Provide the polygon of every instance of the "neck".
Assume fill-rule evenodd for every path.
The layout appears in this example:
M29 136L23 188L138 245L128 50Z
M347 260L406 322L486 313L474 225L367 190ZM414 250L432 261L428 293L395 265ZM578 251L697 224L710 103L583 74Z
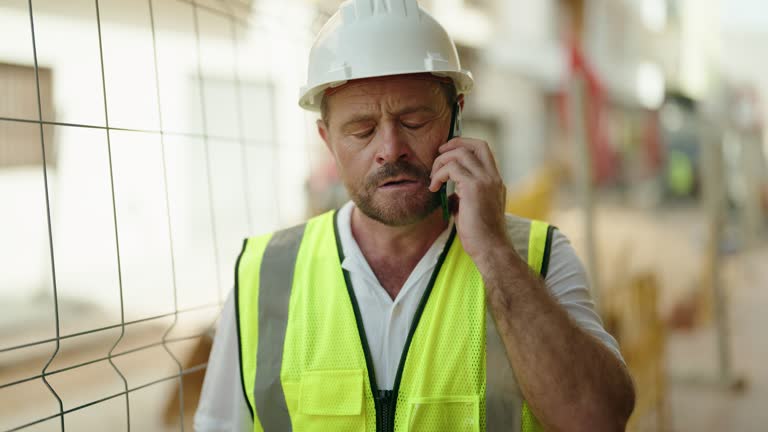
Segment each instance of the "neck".
M351 225L352 233L370 267L392 298L396 296L408 276L431 246L449 224L442 217L442 213L439 208L422 220L414 224L403 226L389 226L370 218L354 207L352 212Z
M358 208L354 206L352 214L351 223L352 234L365 255L367 250L377 251L376 255L400 256L409 255L419 250L423 250L420 256L427 251L432 244L448 225L448 222L443 220L442 213L439 208L422 220L413 224L404 226L389 226L373 219L361 212Z

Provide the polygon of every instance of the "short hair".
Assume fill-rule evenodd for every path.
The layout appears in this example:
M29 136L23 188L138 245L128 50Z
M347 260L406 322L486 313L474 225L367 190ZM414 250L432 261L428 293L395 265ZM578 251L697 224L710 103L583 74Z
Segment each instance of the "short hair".
M456 102L457 104L458 93L456 87L452 82L450 83L441 81L437 81L448 105L451 110ZM321 99L320 108L320 119L327 125L329 121L329 109L327 99L324 94Z

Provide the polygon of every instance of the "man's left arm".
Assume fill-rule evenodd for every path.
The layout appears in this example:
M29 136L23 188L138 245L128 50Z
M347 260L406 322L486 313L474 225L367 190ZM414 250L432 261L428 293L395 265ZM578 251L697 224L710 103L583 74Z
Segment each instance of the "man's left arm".
M536 416L546 430L591 431L606 431L623 430L634 406L634 390L630 376L619 359L598 340L581 329L551 295L538 275L533 274L525 261L518 255L506 234L504 211L506 191L487 143L469 138L455 138L439 148L441 154L433 163L431 190L436 191L441 183L449 179L455 181L458 206L455 216L458 234L465 249L477 266L485 283L489 307L523 395Z
M555 300L540 278L531 272L527 264L510 248L499 247L478 261L478 266L485 282L490 308L522 392L540 422L549 430L623 431L634 404L634 396L631 379L618 358L601 342L581 329Z

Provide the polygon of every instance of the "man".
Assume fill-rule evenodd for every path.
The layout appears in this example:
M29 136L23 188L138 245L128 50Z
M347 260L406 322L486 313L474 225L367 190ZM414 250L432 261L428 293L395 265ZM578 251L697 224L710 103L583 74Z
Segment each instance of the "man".
M321 112L317 130L331 151L352 201L339 210L312 219L304 225L246 241L237 265L235 290L224 307L194 425L198 431L480 431L521 430L622 431L634 405L633 388L614 339L604 331L590 299L584 270L565 237L546 224L504 215L505 189L487 142L465 137L448 139L472 84L472 75L461 69L455 47L443 28L413 1L352 0L344 3L321 31L310 54L309 83L302 91L300 106ZM455 184L450 219L443 216L441 186L449 180Z

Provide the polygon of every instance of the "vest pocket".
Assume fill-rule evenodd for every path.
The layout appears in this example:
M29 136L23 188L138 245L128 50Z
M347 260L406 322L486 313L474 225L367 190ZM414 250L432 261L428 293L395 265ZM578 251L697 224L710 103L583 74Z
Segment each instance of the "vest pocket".
M299 391L297 416L293 420L294 431L299 432L322 431L365 431L365 417L363 408L364 394L363 369L353 369L351 370L334 370L306 372L302 374Z
M408 431L429 432L479 432L479 396L473 395L471 396L456 396L413 398L409 401L408 426Z

